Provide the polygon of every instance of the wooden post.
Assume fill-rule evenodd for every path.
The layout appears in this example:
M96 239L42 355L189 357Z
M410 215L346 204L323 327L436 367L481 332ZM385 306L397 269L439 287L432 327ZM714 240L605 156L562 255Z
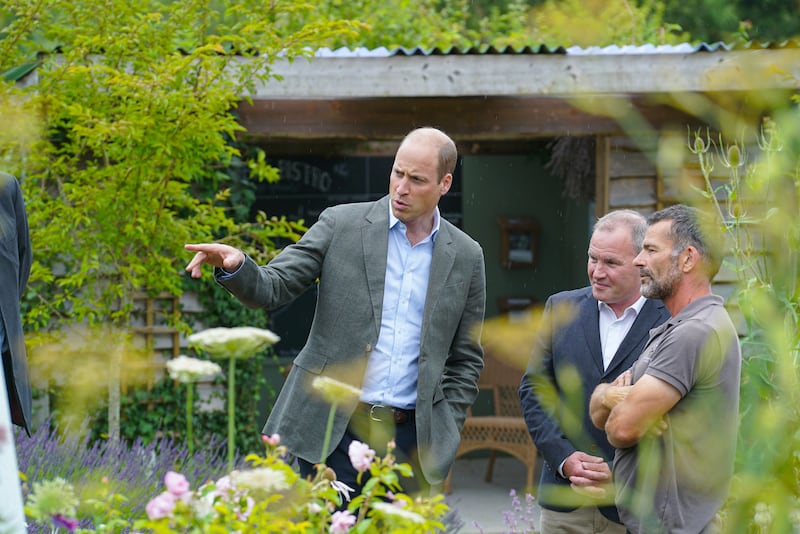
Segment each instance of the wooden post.
M606 214L609 209L609 194L610 180L609 176L610 168L610 140L608 136L598 135L596 138L596 175L595 198L595 216L599 218Z

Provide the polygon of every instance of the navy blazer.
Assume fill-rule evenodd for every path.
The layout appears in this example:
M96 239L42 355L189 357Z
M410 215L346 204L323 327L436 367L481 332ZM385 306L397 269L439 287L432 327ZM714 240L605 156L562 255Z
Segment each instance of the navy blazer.
M610 463L614 457L614 447L609 444L604 431L596 428L591 421L589 413L589 401L594 388L602 382L611 382L637 360L649 336L649 332L671 316L660 300L647 300L606 370L604 370L599 330L599 316L598 301L593 297L591 287L557 293L546 300L543 327L537 336L532 358L519 390L523 413L531 436L544 460L537 498L543 507L560 511L571 511L579 504L589 505L590 501L582 502L577 493L565 492L571 482L558 474L558 466L575 450L602 457ZM599 507L603 515L619 523L617 511L613 505ZM569 317L557 324L555 309L563 306L570 308ZM559 493L570 496L569 505L558 498ZM548 399L558 398L554 407Z

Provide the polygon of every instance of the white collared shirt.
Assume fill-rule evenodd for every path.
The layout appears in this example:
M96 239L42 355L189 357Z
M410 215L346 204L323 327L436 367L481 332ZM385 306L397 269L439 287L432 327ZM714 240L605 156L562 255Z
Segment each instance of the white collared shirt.
M646 300L644 296L640 296L638 300L624 310L621 316L617 318L615 312L606 303L598 301L599 317L599 330L602 349L604 369L607 369L623 340L634 323Z

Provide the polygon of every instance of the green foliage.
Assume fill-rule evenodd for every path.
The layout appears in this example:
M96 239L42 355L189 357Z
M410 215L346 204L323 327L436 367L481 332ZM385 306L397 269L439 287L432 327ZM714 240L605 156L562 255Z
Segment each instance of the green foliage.
M375 48L380 46L430 49L436 47L443 49L493 46L497 48L535 46L545 43L552 46L628 44L675 42L684 36L674 35L675 26L665 23L662 16L663 4L656 0L648 0L638 3L621 0L577 0L540 2L521 0L360 0L348 2L315 0L315 16L323 20L343 19L360 22L355 34L338 36L333 42L334 47L342 46ZM279 20L288 31L308 20L306 13L291 13Z
M161 436L167 436L181 441L186 439L186 423L184 407L186 402L186 386L165 377L151 386L133 388L121 398L120 437L129 443L139 439L146 444ZM236 362L236 396L235 425L239 431L236 437L236 447L243 455L259 451L262 447L260 431L266 416L260 405L262 391L268 386L263 374L264 362L273 357L267 351L254 357ZM207 402L217 405L217 409L211 410L200 409L206 402L194 395L194 446L199 447L211 437L223 442L226 436L227 416L224 409L226 380L222 376L213 382L214 388ZM94 439L103 439L107 432L108 424L106 406L100 405L93 418L92 432Z
M265 440L266 454L249 454L244 465L222 477L208 475L218 470L216 465L192 473L190 468L204 457L188 458L184 466L147 465L146 459L157 451L139 447L130 451L98 449L103 461L95 461L95 466L112 471L99 483L86 484L85 478L98 478L98 472L77 472L72 476L35 480L26 494L26 511L31 532L49 531L51 524L73 524L69 531L107 533L132 530L159 533L187 532L200 533L225 532L296 532L421 533L442 532L448 507L442 496L411 498L401 492L397 482L399 472L407 476L411 471L410 465L398 463L390 450L384 458L369 460L369 492L347 503L347 511L335 511L342 500L343 487L334 485L335 473L323 465L313 478L303 479L284 460L287 450L280 445L277 435ZM185 451L166 451L177 457L185 457ZM211 464L216 464L216 457L205 457ZM164 480L154 488L153 479ZM137 464L127 466L132 459ZM123 465L113 464L118 459Z
M800 165L794 149L800 142L798 109L790 109L766 120L757 136L719 136L718 140L703 132L695 132L690 138L690 147L699 162L705 186L695 189L705 205L714 207L726 229L731 253L728 266L738 279L736 302L744 320L746 335L742 340L743 356L740 435L735 480L724 516L727 532L794 532L800 525L800 356L800 293L798 283L800 252L800 220L797 209L800 192Z
M242 230L235 220L229 168L244 171L237 178L276 179L257 154L246 154L233 142L242 129L232 111L257 82L270 76L269 63L280 53L292 57L303 54L305 47L324 43L331 35L346 34L353 24L333 21L300 25L292 35L278 34L269 21L285 12L297 12L302 6L292 2L273 2L265 12L261 3L215 2L212 10L207 2L104 2L88 0L48 2L47 6L18 1L5 3L5 38L0 39L0 72L30 61L34 52L41 53L36 83L21 91L3 84L4 101L14 97L34 112L41 125L41 138L24 146L6 143L0 150L24 185L36 255L31 284L35 300L29 301L25 316L28 325L51 329L73 322L129 324L132 291L143 288L152 293L181 294L182 245L189 241L221 239L234 243L244 234L269 251L270 236L297 233L287 222L263 216ZM210 196L198 195L199 190L214 191ZM242 157L253 157L252 165Z
M405 533L438 533L445 527L441 521L448 509L442 495L413 499L402 493L397 483L399 472L407 476L411 470L410 465L397 463L390 450L385 457L372 461L369 466L370 478L365 485L372 488L348 503L346 511L333 512L341 498L331 483L335 478L333 471L323 465L311 480L303 479L282 459L286 453L285 448L267 443L267 454L247 456L252 467L231 474L229 483L210 482L193 491L189 489L170 511L133 522L135 528L166 533L187 531L198 532L350 532L367 534L388 532Z
M142 385L132 388L121 399L120 436L129 443L138 438L146 444L158 436L165 435L182 440L186 438L186 424L184 406L186 402L186 386L166 377L151 386ZM257 452L262 449L260 430L266 418L265 405L270 409L277 393L265 374L267 368L281 372L272 349L268 349L250 358L237 361L235 372L235 427L239 429L236 439L236 447L245 454ZM259 328L268 328L269 317L262 310L254 310L243 307L220 286L209 278L195 280L185 277L185 285L197 293L203 311L201 320L208 327L252 326ZM223 376L216 378L209 402L218 406L216 410L201 410L204 401L194 395L194 446L199 446L211 436L221 441L226 437L227 417L224 409L227 379ZM105 435L108 423L104 405L100 405L93 418L93 436L100 439ZM220 361L221 365L227 370L227 362ZM266 402L262 402L262 396L267 394Z
M602 46L614 44L672 44L685 41L687 36L678 32L679 28L665 22L662 2L655 0L647 0L637 3L629 2L625 0L547 0L532 11L532 29L535 40L553 46Z
M181 437L186 426L185 419L185 412L181 409L185 402L185 389L170 379L162 379L150 387L137 387L121 397L121 420L120 437L129 443L139 438L146 444L160 436L168 436L177 439ZM106 439L108 424L106 407L102 405L93 417L92 434L93 439ZM223 430L219 435L225 435Z
M293 59L338 34L348 34L353 23L330 21L300 25L292 35L281 34L268 22L282 13L311 7L289 1L271 3L266 9L260 2L140 0L135 2L87 0L42 3L12 0L1 8L0 72L8 73L37 59L36 82L23 88L0 82L0 108L3 118L10 116L14 125L28 123L12 110L23 109L34 128L22 129L23 136L0 135L0 158L21 181L26 199L35 257L24 305L26 328L42 335L26 337L34 350L50 333L63 339L70 324L115 325L123 340L132 321L134 291L181 296L183 288L184 243L219 239L235 245L248 244L259 260L275 253L275 237L297 238L303 227L262 213L249 220L253 181L277 179L277 172L265 164L263 153L249 151L236 142L243 129L234 115L237 104L261 81L271 77L269 65L279 54ZM117 412L119 353L107 354L108 393L111 412ZM110 436L116 433L117 419L109 413ZM170 321L187 330L176 316Z
M718 41L731 42L740 40L775 41L797 38L800 34L800 8L796 2L787 2L783 0L701 0L689 3L681 0L664 0L665 9L664 14L666 19L678 25L696 41L714 42Z

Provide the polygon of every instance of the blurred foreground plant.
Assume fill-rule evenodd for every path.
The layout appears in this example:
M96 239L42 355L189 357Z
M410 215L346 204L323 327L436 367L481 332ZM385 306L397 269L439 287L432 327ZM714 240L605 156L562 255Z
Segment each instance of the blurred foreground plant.
M87 427L71 428L57 427L46 421L29 438L23 433L17 433L16 440L19 468L24 477L23 491L29 507L39 501L35 508L29 510L28 533L50 532L53 526L51 515L60 514L68 519L78 518L80 527L105 532L108 526L121 523L127 525L136 517L141 517L148 499L158 490L163 474L171 470L179 469L192 480L207 480L219 478L226 472L225 443L212 437L190 454L183 442L161 436L146 443L140 438L129 444L123 441L93 440ZM77 514L69 518L63 510L50 505L66 505L70 503L69 492L73 493L78 502L73 504ZM63 495L42 501L42 492L34 489L43 485L49 495ZM52 482L59 479L65 481L64 485L54 487ZM35 492L41 496L32 503L29 497ZM240 457L236 465L244 463Z
M185 384L187 388L186 403L186 438L188 449L190 454L192 453L194 444L193 437L193 401L194 383L198 381L211 378L221 373L221 368L215 363L188 357L184 355L181 355L176 358L171 360L166 363L167 370L171 378Z
M214 359L228 359L229 364L228 371L228 468L233 470L233 462L235 447L235 365L237 359L249 359L269 346L277 342L280 338L269 330L251 327L219 327L208 329L191 335L188 339L189 344L206 352Z
M120 494L97 492L95 496L80 501L72 484L60 478L35 483L27 498L27 511L30 517L51 524L54 531L60 528L73 532L81 525L80 532L120 532L131 528L158 533L187 532L299 532L420 533L441 531L444 527L441 520L449 509L441 496L413 499L405 495L378 489L349 504L346 510L341 509L340 486L336 484L336 475L329 469L321 469L313 480L302 479L283 459L287 452L277 436L263 436L266 452L263 456L249 455L246 459L250 465L216 478L195 478L202 481L194 491L187 476L169 469L163 477L164 490L149 499L143 513L140 506L131 518L118 510L128 500ZM383 487L386 480L397 480L396 470L411 469L405 464L397 464L390 452L378 461L363 455L352 456L363 469L369 469L374 488ZM353 513L358 509L360 519Z
M705 206L712 206L728 235L729 259L726 263L735 275L738 284L732 304L737 304L744 325L740 428L736 472L728 505L721 514L726 532L797 532L800 527L800 347L800 270L800 166L797 155L800 144L800 114L793 108L764 121L759 133L751 141L741 137L734 141L702 131L691 132L688 145L699 163L704 185L695 189Z
M248 455L252 467L232 472L214 483L206 483L193 492L182 477L171 472L165 480L166 491L151 501L148 507L148 519L134 522L135 529L145 528L157 533L191 530L195 532L233 531L246 532L354 532L371 533L434 532L445 527L440 521L448 509L441 495L426 499L379 491L353 500L346 510L341 510L340 487L336 484L335 473L326 468L320 469L313 480L302 479L283 459L288 451L279 444L279 436L265 437L266 455ZM380 486L392 478L394 471L409 467L404 464L396 464L390 450L386 457L377 461L370 459L360 467L369 468L375 486ZM363 455L350 456L354 463L366 460ZM358 518L352 513L360 508Z

